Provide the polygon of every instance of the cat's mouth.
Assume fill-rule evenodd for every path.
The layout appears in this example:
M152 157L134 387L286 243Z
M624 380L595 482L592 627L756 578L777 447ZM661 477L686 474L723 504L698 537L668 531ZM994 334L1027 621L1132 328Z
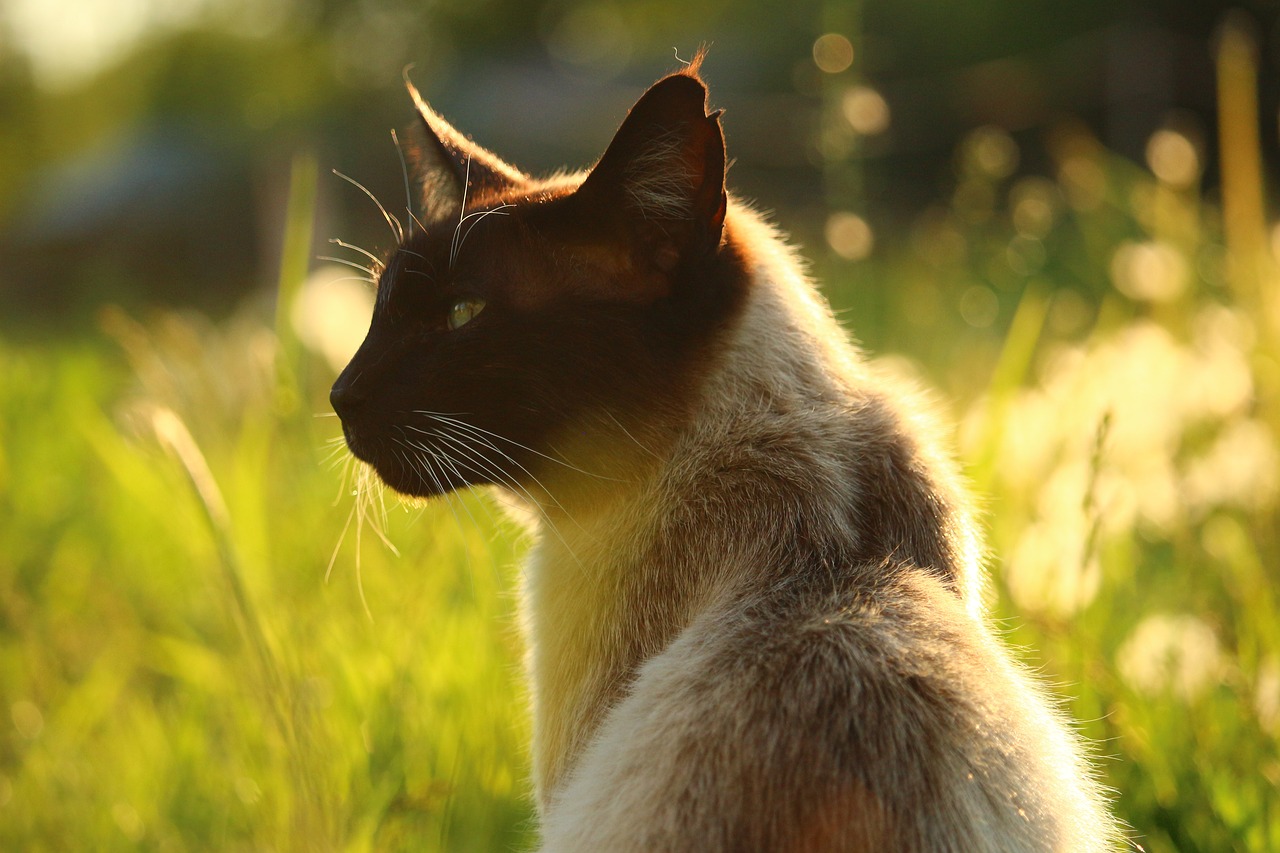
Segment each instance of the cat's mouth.
M439 453L425 453L407 440L397 441L386 436L372 435L367 431L356 429L344 422L343 431L347 447L356 458L370 467L388 488L405 496L419 498L437 497L473 484L467 477L467 464Z
M365 431L358 431L347 422L343 422L343 436L348 449L357 459L370 465L376 469L378 465L377 441L373 439Z

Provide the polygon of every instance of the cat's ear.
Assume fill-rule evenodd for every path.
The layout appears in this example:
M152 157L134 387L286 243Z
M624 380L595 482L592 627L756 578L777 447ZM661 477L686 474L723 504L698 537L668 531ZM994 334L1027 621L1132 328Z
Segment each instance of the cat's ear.
M632 239L656 268L668 274L693 253L704 254L715 250L720 242L726 208L724 139L717 111L707 115L707 89L693 68L667 77L654 84L633 106L599 163L594 167L578 191L601 215L622 216Z
M528 181L527 177L492 153L475 143L457 130L429 106L406 76L405 84L418 112L418 126L405 153L411 179L417 188L423 221L457 218L462 209L465 195L469 199L478 195L505 191Z

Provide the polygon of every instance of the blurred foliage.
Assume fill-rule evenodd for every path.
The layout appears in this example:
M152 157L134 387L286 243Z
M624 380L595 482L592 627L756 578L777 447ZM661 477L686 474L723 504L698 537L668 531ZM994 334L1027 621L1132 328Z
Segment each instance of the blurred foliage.
M667 2L445 3L216 0L187 25L151 36L97 76L46 88L40 69L0 40L0 719L0 849L515 849L534 837L512 589L519 545L487 497L405 507L345 464L325 398L336 364L358 335L364 294L316 259L335 233L375 250L386 247L385 225L364 196L314 165L352 173L384 199L402 195L400 166L385 130L408 116L397 82L403 66L461 127L517 162L540 168L589 162L640 87L705 40L715 42L708 70L736 154L733 186L782 210L776 218L800 237L831 300L857 336L893 370L920 375L950 400L962 457L988 510L993 610L1010 643L1055 686L1091 741L1134 838L1147 850L1280 850L1280 540L1280 281L1265 189L1274 170L1276 14L1258 2L1256 26L1232 25L1241 42L1209 37L1224 8L1216 3L898 3ZM1171 73L1161 89L1125 88L1093 64L1126 51Z
M405 67L441 110L490 147L535 171L590 163L640 88L706 42L713 50L706 68L727 123L737 189L798 221L822 217L811 201L832 185L830 162L842 161L859 176L844 183L888 246L949 182L958 139L978 125L995 124L1016 135L1028 166L1045 160L1045 139L1065 115L1079 116L1111 149L1138 161L1149 134L1172 114L1198 127L1213 153L1210 36L1229 3L1222 0L1169 0L1147 4L991 0L954 7L926 2L830 2L619 0L416 2L401 0L194 0L174 5L152 0L73 0L79 27L63 27L45 0L11 0L0 12L0 303L9 334L84 331L99 303L191 305L224 317L247 295L272 282L288 162L299 148L313 149L320 163L354 175L381 197L399 192L399 166L386 131L409 122L409 105L397 83ZM851 37L857 61L847 76L883 93L892 114L886 130L854 139L828 120L827 87L810 58L815 38L829 29ZM375 243L361 199L333 180L321 184L320 234ZM135 40L94 74L70 72L85 32L113 32L143 27ZM1280 31L1273 1L1247 0L1256 13L1263 69L1280 68ZM1274 73L1267 73L1259 95L1266 115L1274 116L1280 97ZM1263 121L1264 151L1277 150L1275 121Z

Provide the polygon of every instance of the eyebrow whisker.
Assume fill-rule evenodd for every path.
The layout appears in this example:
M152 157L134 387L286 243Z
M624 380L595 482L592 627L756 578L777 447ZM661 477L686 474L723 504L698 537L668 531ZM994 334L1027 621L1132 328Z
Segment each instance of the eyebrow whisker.
M317 260L324 260L348 266L352 268L368 274L372 278L376 278L379 272L375 270L351 260L329 255L316 255Z
M362 191L375 203L387 222L398 242L404 242L404 230L399 220L389 214L386 209L373 193L358 181L336 169L332 169L333 174L347 181Z
M351 250L355 251L369 258L376 267L383 267L383 262L379 257L368 251L358 246L346 242L338 238L330 238L328 242L335 245Z

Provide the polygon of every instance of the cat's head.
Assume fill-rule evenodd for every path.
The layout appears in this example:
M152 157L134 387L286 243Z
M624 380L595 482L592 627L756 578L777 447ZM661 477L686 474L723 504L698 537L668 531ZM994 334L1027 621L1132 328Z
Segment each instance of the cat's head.
M677 415L687 403L710 344L742 299L743 265L723 232L726 210L724 145L718 112L707 114L707 89L693 69L660 80L634 105L600 161L585 174L542 181L530 178L457 132L412 91L422 134L407 158L420 205L403 241L384 262L368 336L333 386L331 400L353 454L372 465L387 484L405 494L427 497L467 485L500 484L522 491L573 466L575 450Z

